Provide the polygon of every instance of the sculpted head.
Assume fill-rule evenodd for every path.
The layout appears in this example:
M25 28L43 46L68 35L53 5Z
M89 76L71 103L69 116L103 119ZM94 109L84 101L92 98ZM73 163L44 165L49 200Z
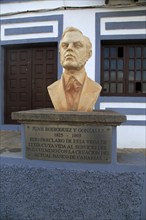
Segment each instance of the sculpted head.
M92 45L88 37L84 36L82 32L78 29L73 27L67 27L63 33L62 38L60 42L60 62L64 69L71 70L79 70L83 68L90 57L91 57L92 53Z
M64 69L61 79L58 80L49 86L47 87L51 99L54 106L57 111L79 111L88 112L92 111L101 90L101 86L88 77L86 71L84 67L86 63L92 54L92 45L88 37L84 36L82 32L78 29L73 27L67 27L63 33L62 38L59 45L60 53L60 62Z

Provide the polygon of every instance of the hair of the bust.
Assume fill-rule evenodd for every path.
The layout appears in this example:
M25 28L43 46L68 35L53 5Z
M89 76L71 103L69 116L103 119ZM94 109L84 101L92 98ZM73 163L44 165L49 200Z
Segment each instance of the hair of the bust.
M81 33L85 40L87 48L87 50L89 50L92 55L92 45L90 40L87 36L83 35L83 34L78 28L72 27L67 27L64 31L62 35L62 39L66 34L66 33L71 32L77 32Z

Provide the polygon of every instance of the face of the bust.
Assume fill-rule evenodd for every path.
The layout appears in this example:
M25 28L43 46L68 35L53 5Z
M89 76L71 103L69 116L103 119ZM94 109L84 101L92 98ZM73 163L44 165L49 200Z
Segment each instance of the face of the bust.
M60 62L63 67L68 70L73 70L71 69L79 70L84 66L87 60L88 60L86 43L84 38L80 32L75 31L73 32L67 32L61 41L60 46Z

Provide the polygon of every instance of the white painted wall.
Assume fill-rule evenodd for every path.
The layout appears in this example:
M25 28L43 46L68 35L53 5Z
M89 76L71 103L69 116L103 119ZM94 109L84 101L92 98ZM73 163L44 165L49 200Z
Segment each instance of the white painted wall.
M79 7L102 6L105 4L105 0L77 0L79 1L73 0L42 0L42 1L37 0L35 1L26 2L28 1L21 2L5 3L1 4L1 10L3 14L10 13L26 11L37 10L43 10L58 9L62 7Z
M120 148L145 148L146 146L146 126L140 126L132 125L134 126L127 125L129 126L122 125L117 127L117 147ZM127 109L131 108L138 109L144 109L146 113L146 103L125 103L115 102L117 103L111 102L103 102L105 103L100 103L100 109L113 108L122 108ZM126 116L128 121L132 120L137 121L139 120L146 121L146 115L128 115Z
M1 19L18 18L38 16L64 14L64 29L69 26L73 26L79 28L85 35L89 37L92 43L92 56L86 65L86 69L89 77L95 80L95 20L95 13L99 12L110 12L121 11L121 8L104 8L104 0L97 1L81 0L76 3L73 1L66 0L62 1L55 0L45 0L41 1L38 1L14 3L1 4ZM34 24L28 23L18 23L14 24L7 24L1 26L1 39L6 40L21 39L25 37L25 39L30 38L39 38L39 37L43 38L48 37L47 34L39 34L35 35L31 34L26 36L18 35L8 36L4 36L4 27L9 28L33 26ZM134 17L125 17L123 18L101 18L101 28L100 32L102 35L111 34L111 35L118 34L136 34L135 30L120 30L116 31L112 30L105 31L105 22L114 20L119 21L138 20ZM97 8L91 9L76 9L66 10L60 9L53 11L51 10L66 6L70 6L77 7L82 6L86 7L87 6L95 6L96 4ZM50 37L54 37L57 36L57 23L54 21L52 24L54 28L54 33L49 33ZM139 7L135 8L122 8L122 11L131 10L143 10L143 7ZM36 22L35 26L48 25L52 23L48 21L49 22ZM143 34L145 32L144 28L137 33ZM138 19L145 21L145 16ZM28 13L23 13L26 12Z
M146 148L146 127L144 126L125 126L121 125L123 126L118 126L117 131L117 147L120 148Z
M73 26L79 28L84 34L90 38L92 45L93 52L92 56L86 65L86 70L90 78L95 79L95 36L95 13L102 12L110 12L121 11L121 9L121 8L107 7L106 9L104 6L104 0L96 0L92 1L86 0L74 1L64 0L60 1L48 0L41 1L36 1L20 3L9 3L1 4L1 19L7 19L29 17L37 16L54 15L62 14L64 22L63 25L63 29L69 26ZM146 143L145 136L145 126L118 126L118 147L123 147L144 148ZM109 18L101 18L101 28L100 32L102 35L111 34L136 34L135 30L116 30L116 32L113 30L105 30L105 22L110 19L110 21L114 20L119 21L137 21L138 18L142 21L146 21L144 16L140 18L135 17ZM1 26L1 40L11 40L15 39L30 38L47 37L47 34L40 34L40 36L31 34L28 36L21 36L23 35L15 36L4 36L4 27L12 27L27 27L35 24L27 23L19 24L15 24L7 24ZM145 103L123 103L105 102L100 104L100 108L103 109L110 107L111 108L146 108ZM57 25L56 21L49 22L37 22L35 25L37 26L53 24L54 28L54 32L50 33L52 38L58 35ZM71 6L75 7L84 6L95 6L96 4L97 8L89 9L75 9L67 10L61 9L62 6ZM122 12L123 11L145 10L143 7L126 7L122 8ZM127 116L129 120L144 120L146 117L137 115L131 116ZM144 34L144 30L137 30L140 34ZM54 11L51 9L58 9L56 8L61 8ZM27 13L23 13L27 11Z
M145 29L138 29L138 31L135 31L135 29L123 29L116 31L118 30L107 30L103 27L105 27L105 23L108 21L109 22L121 22L136 21L134 22L139 21L145 21L146 16L141 16L137 18L137 16L128 16L126 17L120 17L102 18L101 21L101 35L128 35L126 34L130 35L141 34L146 34Z
M83 32L83 34L89 37L91 42L92 42L92 56L88 62L87 62L86 66L86 70L90 78L95 79L95 10L82 10L82 14L80 10L75 11L73 10L69 11L65 11L64 14L64 29L69 26L73 26L79 29Z

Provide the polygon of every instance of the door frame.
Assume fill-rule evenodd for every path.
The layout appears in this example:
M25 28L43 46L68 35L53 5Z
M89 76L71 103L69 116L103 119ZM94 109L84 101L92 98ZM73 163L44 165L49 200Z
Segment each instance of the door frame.
M24 45L29 43L33 44L46 43L50 43L54 42L58 44L58 46L61 39L63 31L63 14L58 14L60 15L47 15L37 16L17 18L14 19L10 17L6 18L8 19L2 18L1 21L1 25L3 26L4 30L4 35L1 40L0 45L0 129L7 130L19 130L18 125L10 125L4 124L4 50L7 46L11 46ZM48 35L44 36L43 34L37 38L32 36L34 36L38 33L32 33L29 39L27 36L27 40L25 37L28 35L21 35L21 39L17 39L12 35L9 36L8 40L5 34L5 31L8 23L13 30L13 28L15 23L19 23L21 27L21 22L28 24L33 21L34 27L37 22L42 22L42 27L46 21L51 23L52 27L54 28L54 26L53 22L56 21L57 23L57 29L53 29L56 33L52 36ZM62 67L60 64L59 58L58 60L58 78L60 78L62 73ZM57 56L59 57L59 46L58 49L58 54Z
M33 44L27 44L23 45L25 44L15 45L11 45L4 47L4 86L3 84L4 88L3 87L4 91L3 89L4 93L4 102L3 100L4 107L3 105L4 109L4 115L3 120L5 124L9 124L5 122L6 106L6 90L5 85L7 74L6 75L7 67L7 52L9 49L13 49L13 50L17 49L21 49L24 50L22 49L32 48L30 49L37 48L37 50L40 46L40 48L45 47L43 48L50 47L56 47L54 48L58 49L58 46L56 42L51 42L47 43L41 43L35 44L37 43ZM56 63L58 63L58 55L57 58ZM58 68L57 67L57 72L58 73ZM57 74L57 79L58 77L58 75L59 74Z

